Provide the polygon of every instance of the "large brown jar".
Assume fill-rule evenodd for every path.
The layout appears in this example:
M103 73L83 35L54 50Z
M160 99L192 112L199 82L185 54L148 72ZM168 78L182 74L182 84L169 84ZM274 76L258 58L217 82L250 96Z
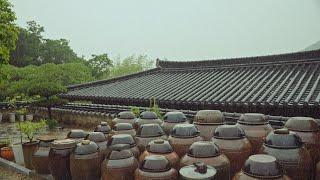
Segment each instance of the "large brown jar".
M49 165L49 158L50 144L56 139L52 137L47 137L46 136L38 138L39 142L39 144L38 148L32 157L32 164L35 170L38 174L50 174Z
M170 143L173 147L174 151L180 156L178 157L183 157L187 152L189 148L193 143L198 141L202 141L203 139L204 138L200 137L200 133L194 124L177 124L173 129L171 132L171 134L168 139Z
M107 145L108 152L111 152L111 147L118 144L128 144L130 146L130 150L136 158L139 158L140 154L140 150L139 149L136 145L136 143L134 139L131 135L127 134L119 134L111 137L107 144Z
M169 161L165 156L157 155L149 155L151 156L147 156L141 163L140 162L139 169L136 169L135 174L135 180L148 180L152 179L153 180L174 180L178 179L178 174L177 170L173 169Z
M252 153L254 154L258 153L263 143L263 139L268 135L268 133L272 131L272 128L268 122L265 115L264 114L254 113L246 113L242 115L241 115L237 123L237 126L241 128L245 131L246 136L252 145L253 151Z
M188 123L187 120L186 116L181 112L167 112L164 116L164 121L162 125L161 126L164 131L167 135L169 135L174 126L178 124L183 124Z
M87 133L83 130L79 129L73 129L69 131L67 135L67 139L71 139L76 141L76 143L78 143L85 139L85 137L89 134Z
M133 136L133 138L136 134L136 132L132 125L133 124L127 123L118 123L114 125L113 128L113 129L111 133L112 135L119 134L128 134Z
M210 166L208 166L201 162L197 162L199 163L195 163L192 165L186 166L180 169L179 173L181 177L181 179L186 180L216 180L216 174L217 172L215 168Z
M111 131L111 129L107 122L103 122L105 121L101 122L101 124L95 127L94 132L102 132L108 139L109 134Z
M167 137L164 132L158 124L144 124L140 126L138 130L135 138L137 145L139 148L141 152L143 152L150 141L158 139L162 139L167 140Z
M158 118L156 113L150 111L146 111L141 113L139 118L135 120L134 127L137 131L141 125L146 124L156 124L160 125L164 122L162 120Z
M120 112L116 118L112 120L112 126L116 125L114 124L123 123L129 123L133 125L136 118L134 114L130 111L123 111L125 112Z
M198 162L202 162L207 165L214 167L217 171L216 178L219 179L224 180L228 180L230 177L229 172L230 174L230 163L227 157L221 153L217 145L215 144L211 141L200 141L192 144L189 149L187 154L180 159L180 168L184 167L185 166L191 165Z
M267 136L261 149L261 152L270 155L274 156L277 160L282 166L288 176L292 177L293 179L300 180L309 179L311 174L312 165L310 156L308 151L302 145L301 139L295 132L291 132L287 129L278 129L272 132Z
M74 150L76 144L75 140L67 139L63 139L65 140L57 140L53 142L52 142L49 154L49 168L51 173L55 180L71 180L70 165L70 155Z
M95 142L98 146L99 148L99 152L102 159L104 159L105 155L107 155L108 152L107 147L107 139L103 133L101 132L90 132L85 139L88 140Z
M138 167L138 162L130 150L127 149L131 147L127 144L118 144L111 147L112 151L109 155L102 163L101 165L102 177L103 180L133 180L134 178L134 172Z
M97 144L96 143L89 140L84 140L80 143L78 143L75 149L74 153L71 154L70 159L70 169L72 177L72 179L77 180L99 180L101 177L100 165L102 161L102 160L99 154L99 148Z
M139 162L141 163L147 156L154 155L162 155L166 157L170 162L173 168L178 169L179 169L179 163L180 159L178 155L174 151L172 147L167 140L158 139L150 142L149 143L147 146L145 151L140 155Z
M199 130L200 132L200 136L204 138L204 140L211 140L213 134L215 129L220 125L223 125L224 119L224 117L222 113L218 110L199 110L195 116L194 121L195 122L193 122Z
M251 155L252 149L252 147L249 141L245 136L245 134L243 130L237 126L235 125L223 125L216 128L212 141L216 144L217 144L220 150L223 154L227 156L230 162L230 172L231 178L236 172L240 171L243 165L247 158Z
M236 174L233 178L233 180L264 180L268 179L277 180L290 180L289 176L284 175L283 172L281 165L277 162L275 157L268 155L260 154L256 154L258 155L253 155L248 158L245 163L241 171Z

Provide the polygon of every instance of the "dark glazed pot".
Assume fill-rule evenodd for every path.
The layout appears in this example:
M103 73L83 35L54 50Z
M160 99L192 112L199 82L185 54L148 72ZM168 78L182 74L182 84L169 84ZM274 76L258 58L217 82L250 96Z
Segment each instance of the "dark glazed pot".
M164 122L162 120L158 118L156 113L150 111L146 111L141 113L139 118L135 120L134 127L137 131L141 125L146 124L156 124L160 125Z
M265 140L264 144L261 149L262 153L274 156L281 165L284 170L285 170L286 174L294 179L299 180L309 179L311 174L312 165L310 156L308 151L302 145L301 139L295 132L291 132L287 129L278 129L273 132L269 133Z
M119 134L128 134L133 136L134 138L136 134L136 132L134 128L133 128L132 124L128 123L118 123L114 125L113 128L112 132L111 133L112 135Z
M210 141L200 141L192 144L189 149L187 154L180 159L180 168L184 167L185 166L191 165L198 162L202 162L207 165L214 167L217 171L216 178L219 179L228 180L230 177L230 163L228 159L225 155L221 154L219 149L217 145Z
M83 139L89 134L84 131L80 129L72 129L72 131L71 129L69 133L68 131L67 138L67 139L71 139L76 141L76 143L78 143L82 141Z
M108 153L107 144L107 139L105 135L101 132L90 132L85 139L88 140L95 142L98 145L99 149L99 153L102 159L103 160Z
M67 139L63 139L65 140L57 140L53 142L52 142L49 154L49 168L51 173L55 180L70 180L72 179L70 171L70 155L74 150L76 144L75 140Z
M204 138L200 137L200 133L194 124L177 124L173 129L171 132L171 134L168 139L170 143L173 147L174 151L180 156L178 157L183 157L187 152L189 148L193 143L198 141L202 141L203 139Z
M81 180L100 180L101 176L101 171L100 166L102 161L101 157L99 153L99 148L97 144L96 143L89 140L84 140L80 143L78 143L76 147L74 152L70 156L70 170L72 177L72 179Z
M94 132L102 132L108 139L109 134L111 131L111 129L107 122L101 122L101 124L95 127Z
M139 148L136 145L136 143L134 139L131 135L127 134L119 134L111 137L107 144L107 146L108 152L112 152L111 151L112 146L119 144L128 144L130 146L130 150L136 158L139 158L140 154Z
M320 180L320 162L318 162L316 166L316 177L315 178L316 180Z
M50 147L51 143L55 140L55 138L49 137L40 137L39 139L38 137L39 143L38 149L35 152L32 157L32 164L35 170L38 174L50 174L49 165L49 155Z
M211 140L213 134L215 129L220 125L223 125L224 119L224 117L220 110L199 110L195 116L193 124L195 124L197 128L198 128L200 132L200 136L204 138L204 140Z
M129 149L131 145L125 144L118 144L111 147L112 151L107 158L103 161L101 165L102 177L103 180L134 180L134 172L138 167L138 162L137 160Z
M117 117L118 118L113 119L112 122L112 126L113 126L119 123L129 123L133 125L136 118L134 114L130 111L123 111L125 112L120 112Z
M141 155L139 159L140 164L147 156L154 155L162 155L166 157L168 159L174 169L179 169L179 161L180 159L178 155L174 151L172 147L167 140L158 139L150 142L149 143L146 148L146 149Z
M241 115L236 125L241 128L245 131L246 136L252 145L253 151L252 153L254 154L258 153L263 143L263 140L268 134L270 132L273 130L269 123L268 122L265 115L264 114L254 113L246 113L242 115Z
M232 178L234 176L236 172L240 171L247 158L251 155L252 149L252 147L249 141L245 136L245 132L242 129L235 125L223 125L216 128L212 140L219 148L222 153L227 156L230 162L230 174Z
M199 163L195 163L192 165L186 166L180 169L179 174L180 172L181 178L181 179L186 180L216 180L216 178L215 177L217 172L216 169L210 166L205 165L204 163L198 162Z
M158 124L144 124L140 126L137 132L135 139L140 151L143 152L150 141L154 140L159 139L167 140L167 137L164 132Z
M140 168L135 171L135 180L151 180L149 179L156 180L174 180L178 179L178 173L176 169L171 168L171 165L169 161L165 156L157 155L149 155L151 156L147 156L140 164L139 167Z
M32 156L35 152L37 149L39 142L40 141L34 141L32 142L27 142L22 144L24 160L24 164L26 168L31 169L31 170L34 169L32 165Z
M253 155L249 157L246 161L242 170L242 171L238 172L233 178L233 180L264 180L268 179L277 180L290 180L289 176L283 175L283 171L280 164L277 162L275 157L268 155L260 154L256 154L258 155Z
M181 112L167 112L164 116L164 121L162 125L161 126L164 131L168 136L169 134L175 125L179 124L183 124L188 123L187 120L186 116Z

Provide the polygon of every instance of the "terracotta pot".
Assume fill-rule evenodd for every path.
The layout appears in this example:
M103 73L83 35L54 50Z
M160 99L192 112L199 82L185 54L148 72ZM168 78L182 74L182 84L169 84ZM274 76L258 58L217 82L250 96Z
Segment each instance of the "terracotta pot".
M139 162L141 163L147 156L154 155L160 155L164 156L168 159L174 169L179 169L179 163L180 159L178 155L174 151L172 147L169 143L170 142L161 139L157 139L150 142L149 143L147 146L145 151L140 155Z
M308 151L302 145L301 139L295 132L291 132L287 129L278 129L273 132L269 133L264 142L264 144L261 149L261 152L270 155L274 156L281 165L284 170L285 170L286 174L294 179L299 180L310 179L311 177L312 162Z
M164 121L162 125L161 126L164 131L167 135L169 135L174 126L178 124L183 124L188 123L187 120L186 116L181 112L167 112L164 116Z
M14 159L14 155L12 149L13 148L7 147L2 147L1 149L1 153L0 153L2 158L3 158L9 161L13 161Z
M242 171L238 172L233 178L233 180L263 180L267 179L278 180L288 180L292 179L282 173L284 172L283 171L280 164L277 162L275 157L269 155L257 154L258 155L253 155L249 157L246 161L242 170Z
M109 152L107 148L107 141L108 143L106 136L101 132L90 132L85 139L88 140L95 142L98 145L99 149L99 153L102 159L103 160L108 153Z
M134 125L134 127L137 131L141 125L146 124L156 124L160 125L164 122L162 120L157 117L156 113L150 111L146 111L141 113L139 118L135 120Z
M50 174L49 165L49 157L50 145L55 139L56 138L48 137L40 137L39 139L38 137L39 143L38 149L34 152L34 153L32 156L32 164L35 170L38 174Z
M70 171L70 154L74 151L76 144L75 140L67 139L63 139L65 140L57 140L52 143L49 154L49 168L51 173L55 180L62 180L60 179L66 180L70 180L72 179Z
M212 140L219 148L222 153L227 156L230 162L230 174L232 178L234 176L236 172L240 171L247 158L251 155L252 149L252 147L249 141L245 136L245 132L242 129L235 125L222 125L215 129L214 138L213 136Z
M189 149L187 154L180 159L180 168L184 167L185 166L191 165L198 162L202 162L207 165L214 167L217 171L216 178L219 179L226 179L226 180L230 178L230 163L228 159L225 155L221 154L219 149L217 145L210 141L200 141L192 144Z
M25 167L32 170L33 169L34 169L32 165L32 155L34 154L38 147L39 141L34 141L32 142L27 142L22 144L23 153L24 159L24 163Z
M134 175L133 177L134 172L138 167L138 162L137 160L129 149L130 149L130 145L126 144L119 144L111 146L112 151L109 155L102 163L101 165L102 177L103 180L134 180Z
M173 129L171 132L171 134L168 139L170 143L173 147L174 151L180 156L178 157L183 157L187 152L189 148L194 142L201 141L204 139L198 135L200 135L200 133L194 124L177 124Z
M320 162L318 162L316 166L316 177L315 178L316 180L320 180Z
M70 155L70 170L72 178L72 179L83 180L100 180L101 176L101 171L100 167L102 160L99 152L99 148L97 144L96 143L89 140L84 140L80 143L78 143L76 147L74 152Z
M258 153L263 143L263 140L268 134L270 132L273 130L269 123L268 122L265 115L257 113L246 113L242 115L241 115L236 125L244 130L246 135L252 146L253 150L252 154L254 154Z
M128 144L130 146L130 150L136 158L139 158L140 154L139 148L136 145L136 143L134 139L131 135L125 134L119 134L111 137L107 144L108 153L109 152L111 152L111 147L118 144Z
M108 139L109 134L111 131L111 129L107 122L101 122L101 124L96 127L95 126L94 132L102 132Z
M123 111L125 112L120 112L117 117L118 118L113 119L112 122L112 129L113 127L113 126L119 123L129 123L133 125L135 121L136 118L134 114L130 111Z
M167 140L167 137L164 132L158 124L144 124L139 127L139 128L136 135L135 140L139 148L140 152L143 152L150 141L154 140L159 139Z
M128 134L133 136L134 138L136 134L136 132L134 128L133 128L132 124L128 123L118 123L113 126L113 131L112 129L111 135L120 134Z
M80 142L89 134L84 131L80 129L73 129L69 131L67 135L67 139L75 140L77 144L78 143Z
M135 174L135 180L151 180L149 179L156 180L173 180L178 179L178 173L175 169L171 168L171 165L169 161L165 156L157 155L152 155L148 156L140 163L139 168L140 169L136 169Z
M180 169L179 174L180 172L181 178L181 179L186 180L216 180L216 174L217 172L215 168L210 166L205 165L204 163L198 162L199 163L195 163L192 165L186 166Z
M213 134L215 129L220 125L223 125L224 119L224 117L222 113L218 110L199 110L195 116L193 124L195 124L197 128L198 128L200 132L200 136L204 138L204 140L211 140Z

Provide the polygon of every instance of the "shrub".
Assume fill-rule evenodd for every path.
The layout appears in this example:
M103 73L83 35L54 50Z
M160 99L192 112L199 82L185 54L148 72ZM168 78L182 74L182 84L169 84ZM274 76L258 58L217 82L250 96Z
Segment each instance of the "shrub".
M49 119L45 120L45 121L49 128L51 130L57 127L58 126L58 122L54 119Z
M26 135L30 143L31 141L32 143L35 134L36 134L39 130L44 129L45 125L46 127L46 122L43 120L38 121L40 122L33 122L29 121L21 122L19 125L18 123L18 127L22 133Z

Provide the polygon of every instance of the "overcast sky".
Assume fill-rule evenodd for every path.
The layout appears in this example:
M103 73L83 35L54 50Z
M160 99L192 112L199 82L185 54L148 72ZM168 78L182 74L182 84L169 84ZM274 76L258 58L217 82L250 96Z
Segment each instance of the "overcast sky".
M145 54L152 58L156 58L172 60L198 60L218 58L262 55L295 51L299 51L320 40L320 0L184 0L89 0L11 0L17 15L17 24L24 27L27 21L34 20L45 27L45 38L64 38L69 40L71 46L78 55L84 55L89 58L91 54L107 53L114 57L119 55L122 57L134 54Z

